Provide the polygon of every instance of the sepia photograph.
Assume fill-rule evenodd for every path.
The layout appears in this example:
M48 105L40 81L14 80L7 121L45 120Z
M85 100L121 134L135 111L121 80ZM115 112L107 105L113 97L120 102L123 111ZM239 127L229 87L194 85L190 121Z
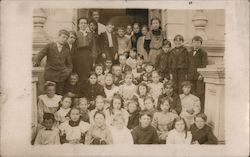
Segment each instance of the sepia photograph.
M0 156L115 156L240 156L249 156L249 18L249 2L216 0L212 1L140 1L134 0L122 1L118 0L74 1L18 1L8 2L4 0L1 4L1 20L0 91L1 109Z
M106 144L225 144L224 113L224 88L225 84L224 77L225 70L223 60L225 45L225 10L220 9L212 10L179 10L157 9L106 9L96 8L60 9L34 8L33 13L33 53L32 84L33 88L32 123L32 138L31 143L35 145L60 144L91 144L95 145Z

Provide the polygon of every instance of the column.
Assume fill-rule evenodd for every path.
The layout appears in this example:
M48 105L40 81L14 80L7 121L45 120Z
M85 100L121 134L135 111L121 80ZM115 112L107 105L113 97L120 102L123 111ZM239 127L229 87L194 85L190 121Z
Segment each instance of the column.
M205 29L206 26L208 22L207 16L205 15L203 10L197 10L194 15L192 19L193 24L195 28L195 35L198 35L202 37L204 39L202 40L206 40L208 39L207 36Z
M197 70L204 78L205 86L205 100L204 111L208 118L208 123L213 129L213 131L215 135L218 139L219 143L225 143L225 122L224 118L225 112L224 101L225 95L224 97L225 91L224 93L225 83L225 73L224 64L222 63L217 63L219 64L209 65L205 68L201 68Z
M33 76L32 79L32 99L33 97L32 102L32 117L31 128L32 130L31 139L34 140L36 136L37 132L37 123L38 125L37 116L37 88L38 78L37 76Z

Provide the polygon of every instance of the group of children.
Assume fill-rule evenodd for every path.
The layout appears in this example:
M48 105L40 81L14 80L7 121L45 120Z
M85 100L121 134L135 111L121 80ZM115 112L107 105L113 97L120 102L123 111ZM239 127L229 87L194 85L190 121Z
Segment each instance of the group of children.
M75 33L69 33L65 30L59 31L59 39L65 43L60 46L57 41L49 45L39 54L35 64L36 66L43 56L47 56L47 64L45 68L45 75L55 75L66 76L68 73L68 78L65 82L58 79L62 78L57 76L58 80L47 80L44 87L45 94L38 96L38 132L33 144L49 144L93 144L97 145L108 144L217 144L217 139L213 133L211 128L206 124L207 116L203 113L204 109L204 84L202 76L197 72L197 68L205 67L207 63L207 53L201 48L202 38L198 36L193 37L192 41L193 45L192 51L188 52L183 45L185 39L180 35L176 35L174 39L175 48L171 48L171 42L165 38L165 34L160 28L160 20L154 17L151 21L151 30L146 26L141 27L137 22L133 26L129 25L126 29L133 28L132 32L126 32L123 27L117 27L117 35L112 32L114 26L110 22L106 26L108 33L112 33L112 36L108 36L107 49L99 54L100 56L93 59L93 68L89 73L87 81L82 80L77 71L74 71L74 65L70 59L74 57L74 54L68 53L59 53L70 49L70 44L66 44L66 37ZM117 43L117 52L113 53L115 43ZM97 40L100 45L105 44L101 40ZM56 52L52 52L57 48ZM65 39L61 36L66 36Z

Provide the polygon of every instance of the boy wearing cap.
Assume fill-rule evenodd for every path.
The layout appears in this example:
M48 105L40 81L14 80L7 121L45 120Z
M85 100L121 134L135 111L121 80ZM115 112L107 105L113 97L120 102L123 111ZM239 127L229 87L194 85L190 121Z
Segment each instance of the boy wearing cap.
M34 60L33 66L39 66L40 62L46 55L47 59L45 67L44 77L45 81L51 81L56 83L56 93L58 94L62 94L65 81L69 76L72 71L72 63L71 59L69 46L67 45L67 41L69 36L69 32L66 30L60 30L58 34L58 40L55 42L51 42L46 45L36 56Z
M200 99L196 96L190 93L192 85L189 81L183 81L181 85L183 92L183 94L180 94L181 105L182 107L181 111L180 116L184 118L187 124L188 129L190 128L190 124L191 126L194 122L194 118L196 114L200 113L201 109L200 103Z
M114 33L113 34L114 25L112 23L108 22L106 25L106 32L102 33L101 32L100 39L100 43L102 44L101 46L102 56L104 59L105 60L107 58L111 58L114 62L115 54L118 52L117 39Z
M188 79L193 85L193 93L200 98L201 102L201 109L203 113L204 111L204 103L205 89L205 85L203 79L203 78L197 71L198 68L205 68L207 64L208 57L207 56L207 52L201 48L201 47L203 40L200 36L194 36L192 40L192 45L193 47L189 53L188 58L189 56L189 62L188 75Z

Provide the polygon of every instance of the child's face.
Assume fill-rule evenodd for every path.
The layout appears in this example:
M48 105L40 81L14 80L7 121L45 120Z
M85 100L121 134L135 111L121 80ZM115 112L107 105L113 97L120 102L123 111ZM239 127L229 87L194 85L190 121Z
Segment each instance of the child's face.
M170 105L168 101L164 101L163 105L162 103L160 107L163 112L169 111L170 107Z
M68 38L68 36L64 34L60 34L58 38L58 42L63 45L64 44L67 42Z
M84 30L82 31L86 30L87 26L88 28L87 20L86 19L82 19L79 21L79 25L78 25L80 30Z
M80 116L80 113L78 109L74 109L72 110L71 111L70 116L71 120L75 122L79 120Z
M142 58L138 57L137 58L137 63L138 65L142 65L144 61Z
M179 120L181 121L177 121L175 124L175 129L179 132L183 132L185 129L185 122L184 124L183 120Z
M98 76L102 74L103 72L103 68L101 66L97 66L95 69L95 72Z
M193 40L192 43L194 49L199 49L200 48L202 44L201 45L201 41L199 41Z
M121 69L121 67L120 66L116 66L114 67L113 68L113 74L116 76L120 76L122 72Z
M149 73L153 71L153 66L151 65L147 65L145 68L146 72Z
M167 95L171 95L173 91L173 87L170 85L168 85L164 88Z
M125 124L125 123L122 118L119 118L114 121L114 125L117 129L121 129L124 128Z
M96 76L95 75L91 75L89 79L90 84L96 84L97 80Z
M137 109L137 107L136 102L130 102L128 105L128 109L129 113L132 113L136 111Z
M112 61L110 60L106 60L105 65L107 68L111 68L112 64Z
M72 85L76 85L76 84L78 81L78 77L76 76L72 76L71 74L70 79L70 84Z
M62 105L63 110L64 109L68 109L71 105L72 101L71 98L66 97L66 98L63 99L61 103Z
M126 60L127 60L125 56L123 55L119 57L119 61L121 65L125 65L126 64Z
M118 29L118 33L117 31L119 37L124 37L125 33L126 32L122 29Z
M206 124L205 120L201 119L203 118L197 117L195 119L195 123L198 129L202 129L205 125Z
M149 110L153 109L153 107L154 105L152 100L150 99L146 99L144 102L146 109Z
M144 128L148 127L151 123L151 118L147 115L143 115L139 120L142 128Z
M47 96L51 98L52 97L55 95L55 87L53 86L49 86L47 87L46 88L46 92Z
M113 32L113 27L114 29L113 25L110 24L106 26L106 30L110 33Z
M103 98L97 98L96 101L96 106L97 110L103 110L104 106L104 102Z
M87 111L88 107L88 103L86 99L81 99L79 105L80 110L83 111Z
M139 86L139 92L141 96L146 95L147 92L147 88L144 86Z
M158 29L159 29L160 24L158 20L153 20L152 23L152 28L153 30Z
M170 51L171 47L168 45L164 45L162 48L165 53L166 51L166 53Z
M140 30L139 26L137 24L133 26L133 29L134 33L138 33Z
M141 31L142 33L142 35L146 36L146 35L148 31L149 30L145 27L143 27Z
M132 30L132 26L128 25L126 29L127 34L131 34Z
M105 122L105 119L103 115L101 114L96 114L95 117L94 122L95 120L95 124L98 126L102 126Z
M175 40L174 39L174 43L176 47L179 47L183 45L183 41L178 38Z
M152 80L154 83L158 83L160 78L161 77L157 74L159 73L153 73L152 76Z
M44 121L44 125L46 129L52 129L54 122L52 119L45 119Z
M68 43L70 44L72 44L76 41L76 37L72 34L71 33L68 39Z
M113 108L115 109L119 109L117 110L121 109L121 104L122 106L121 101L120 99L113 99Z
M134 59L136 56L136 52L132 50L130 50L130 54L129 52L130 57Z
M95 21L99 21L100 16L99 13L100 12L95 11L92 13L92 17Z
M128 74L126 75L124 80L127 85L130 85L131 84L133 79L132 74Z
M183 86L182 91L183 89L183 94L187 95L190 94L191 88L190 86Z
M94 23L90 23L89 26L90 31L94 32L96 29L97 28L95 24Z
M105 80L105 84L109 86L113 84L113 79L111 75L107 75L109 76L106 76Z

